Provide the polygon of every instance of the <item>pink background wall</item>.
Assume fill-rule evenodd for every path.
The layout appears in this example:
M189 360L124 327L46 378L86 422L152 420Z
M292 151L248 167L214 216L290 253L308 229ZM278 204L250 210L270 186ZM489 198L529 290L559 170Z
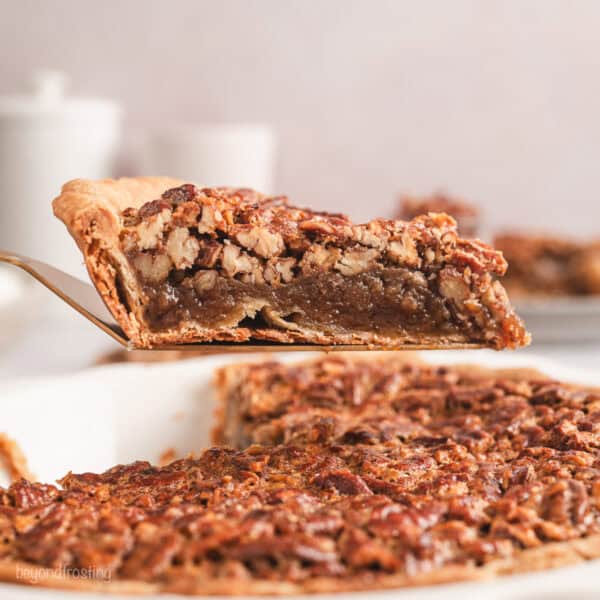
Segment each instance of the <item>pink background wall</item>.
M157 0L0 0L0 93L14 91L30 70L37 67L61 68L70 74L75 92L113 97L125 105L129 138L161 122L256 121L273 123L279 134L281 150L277 176L278 189L304 204L346 211L361 219L391 211L398 191L427 192L440 186L480 202L494 226L518 224L600 235L600 163L600 2L577 0L449 1L269 0L245 1Z

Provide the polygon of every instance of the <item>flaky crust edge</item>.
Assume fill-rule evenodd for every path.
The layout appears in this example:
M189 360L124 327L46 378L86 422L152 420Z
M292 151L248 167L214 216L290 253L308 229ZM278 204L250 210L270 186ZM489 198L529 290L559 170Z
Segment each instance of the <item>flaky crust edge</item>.
M89 276L107 307L127 336L135 344L143 345L143 329L140 322L139 300L137 296L137 285L118 242L121 228L120 213L128 207L139 208L146 202L159 198L165 190L182 185L180 180L164 177L137 177L133 178L94 180L76 179L63 185L60 195L53 200L53 210L56 217L63 221L82 253ZM131 309L129 312L118 294L118 281L121 285Z

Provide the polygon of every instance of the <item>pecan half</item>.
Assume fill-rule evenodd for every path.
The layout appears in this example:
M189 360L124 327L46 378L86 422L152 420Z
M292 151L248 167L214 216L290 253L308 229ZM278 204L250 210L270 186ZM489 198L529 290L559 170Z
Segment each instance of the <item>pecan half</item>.
M216 285L217 281L218 275L217 271L213 270L200 270L194 275L193 280L193 284L194 288L198 294L202 294L207 291L211 289Z
M270 258L281 254L285 248L283 238L280 233L270 231L266 228L254 227L243 229L235 234L236 240L243 246L249 250L264 258Z
M357 247L344 252L342 256L336 263L334 267L343 275L348 276L358 274L367 271L375 265L376 260L379 256L379 252L374 249L369 249Z
M194 237L190 235L188 229L183 227L179 227L171 231L167 240L166 247L167 252L177 269L184 269L190 267L194 264L200 248L198 240Z
M139 249L143 250L154 249L162 238L165 227L171 219L172 212L167 208L163 208L160 212L154 213L141 222L135 229L138 236L138 245Z
M161 254L139 253L133 260L133 264L140 274L144 281L151 283L159 283L166 280L173 265L170 258L165 254Z

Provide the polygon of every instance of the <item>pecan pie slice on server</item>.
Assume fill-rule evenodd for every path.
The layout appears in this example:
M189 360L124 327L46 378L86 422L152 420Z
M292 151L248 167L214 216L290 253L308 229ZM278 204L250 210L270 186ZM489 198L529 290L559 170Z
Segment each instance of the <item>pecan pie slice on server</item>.
M472 343L497 348L512 348L528 344L529 337L498 280L508 267L501 253L480 242L459 238L454 220L443 214L432 214L405 221L376 220L357 226L345 216L295 208L283 197L267 197L249 189L202 188L161 177L95 181L77 180L67 183L54 203L55 214L64 222L82 250L90 276L118 323L136 347L152 347L165 343L264 340L287 343L404 345L411 344L448 346Z

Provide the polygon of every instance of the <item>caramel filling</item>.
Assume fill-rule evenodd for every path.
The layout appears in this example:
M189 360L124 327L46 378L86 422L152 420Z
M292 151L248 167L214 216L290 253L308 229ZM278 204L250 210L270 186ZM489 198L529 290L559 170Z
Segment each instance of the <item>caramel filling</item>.
M198 291L190 278L177 282L176 273L160 284L142 283L148 302L145 308L145 316L151 328L158 331L176 326L182 322L192 320L202 327L211 328L242 326L279 328L290 330L312 329L331 334L359 331L366 331L393 336L400 336L415 333L438 335L477 334L477 325L462 322L455 318L450 302L441 296L427 281L423 274L400 268L385 268L377 271L348 276L332 273L298 277L288 284L273 287L266 284L248 283L218 275L214 277L211 288Z

